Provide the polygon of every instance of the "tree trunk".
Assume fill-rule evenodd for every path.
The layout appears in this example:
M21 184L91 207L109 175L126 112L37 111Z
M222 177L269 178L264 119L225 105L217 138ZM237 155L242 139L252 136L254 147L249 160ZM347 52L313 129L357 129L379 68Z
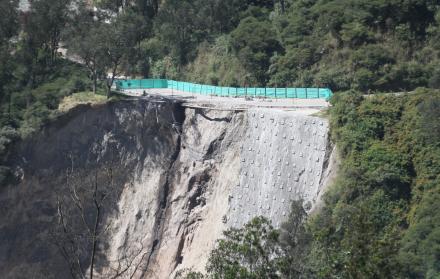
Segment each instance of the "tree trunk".
M92 251L90 267L90 279L93 279L94 269L95 258L97 246L98 239L97 241L98 234L97 232L99 223L100 221L100 209L98 205L96 209L97 210L95 220L94 228L92 238L93 238L92 243Z
M93 77L93 94L96 94L96 90L97 84L96 79L97 78Z
M107 83L107 93L106 91L107 99L111 98L110 97L111 91L111 84Z
M98 202L98 180L98 176L96 172L95 175L95 185L93 194L93 198L96 211L95 220L92 236L92 253L90 261L90 279L93 279L94 271L94 267L96 252L98 239L98 228L100 221L100 216L101 202Z
M284 14L285 12L285 0L281 0L280 3L281 9L281 13Z
M96 94L97 88L97 76L95 71L92 75L93 83L93 94Z
M110 97L111 92L111 88L114 82L115 77L115 73L113 71L112 76L109 80L109 77L106 82L107 88L107 99L111 98Z

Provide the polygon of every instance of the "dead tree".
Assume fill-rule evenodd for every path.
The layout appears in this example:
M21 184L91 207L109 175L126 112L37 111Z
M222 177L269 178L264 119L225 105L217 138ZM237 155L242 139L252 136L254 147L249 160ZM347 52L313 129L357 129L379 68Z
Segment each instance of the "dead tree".
M98 275L96 267L99 260L103 262L100 267L107 271L100 275L106 278L132 278L147 253L142 245L138 250L131 252L127 249L121 253L116 261L105 261L100 255L102 248L110 227L110 223L106 224L104 217L117 205L117 189L112 168L104 167L102 171L95 170L92 174L83 174L83 172L74 170L73 165L66 171L65 187L62 187L62 192L57 194L57 222L56 227L51 234L52 238L69 267L72 278L85 279L92 279Z

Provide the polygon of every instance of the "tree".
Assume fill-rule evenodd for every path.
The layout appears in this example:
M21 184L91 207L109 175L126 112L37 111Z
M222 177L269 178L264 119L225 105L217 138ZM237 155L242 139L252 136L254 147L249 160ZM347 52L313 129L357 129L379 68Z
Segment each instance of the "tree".
M95 3L99 8L109 10L115 13L121 12L127 9L134 8L141 13L144 17L148 18L152 18L156 16L158 12L159 8L159 1L157 0L105 0L95 1L94 5Z
M162 41L173 57L179 62L179 66L185 64L192 59L195 55L196 44L204 37L203 30L196 29L197 11L193 1L185 0L169 0L171 1L166 1L162 8L161 8L157 17L157 32Z
M106 261L103 256L103 252L110 224L106 224L105 219L112 211L117 200L119 187L116 183L115 175L111 167L103 167L102 171L95 170L91 175L83 175L80 170L75 170L72 159L72 166L66 172L66 184L57 195L57 221L51 233L52 238L69 267L70 274L74 278L87 278L92 279L98 275L98 269L101 276L108 278L119 278L125 276L133 277L143 264L143 260L147 254L142 244L134 251L125 250L113 261Z
M240 229L232 228L224 232L225 238L218 240L217 246L211 253L208 261L207 268L208 274L215 278L278 278L279 261L282 254L282 248L278 242L279 232L273 228L268 220L263 217L256 217Z
M75 14L71 17L69 26L64 35L67 45L68 52L67 53L72 59L76 59L88 69L92 83L93 94L97 92L97 87L98 79L105 74L107 60L105 56L106 52L106 46L105 41L110 34L108 33L103 33L104 25L105 23L94 19L85 5L80 3Z
M280 229L280 236L279 241L282 248L283 246L284 256L282 259L281 272L288 278L302 278L307 275L309 275L310 269L307 262L307 258L310 252L310 245L312 240L312 236L306 227L307 217L307 212L303 205L303 200L292 201L291 208L287 221L283 223Z
M302 278L311 274L309 270L307 259L310 247L311 235L306 228L306 222L307 214L301 199L292 203L291 212L288 219L282 226L280 230L276 230L271 226L270 221L263 217L256 217L250 221L241 228L231 228L224 232L224 238L217 240L216 248L211 253L206 266L207 274L203 274L189 269L183 269L176 274L177 278L195 279L210 278Z
M89 71L92 82L92 87L93 93L97 93L97 84L100 77L104 76L106 67L105 46L103 43L103 39L102 29L94 25L87 33L82 36L78 37L72 37L73 41L69 44L69 52L73 53L80 57L82 63L86 66Z
M115 79L121 71L126 70L133 58L137 58L135 47L142 40L142 36L148 33L147 21L145 22L130 9L126 8L115 14L109 14L105 11L98 10L93 18L86 6L81 5L73 18L69 29L65 35L68 46L69 53L79 57L80 63L84 64L88 69L93 83L93 92L96 93L98 80L102 78L106 79L105 86L108 98ZM74 23L79 21L79 25Z
M13 71L14 65L13 60L10 54L11 48L10 39L17 34L18 30L18 13L17 11L18 1L1 1L0 4L0 70L0 103L9 102L9 98L6 86L9 83L13 80Z
M252 83L259 85L265 85L268 80L267 72L269 69L271 56L278 51L282 51L274 31L270 28L270 24L265 21L261 21L254 17L247 17L241 21L239 25L235 30L231 32L231 45L238 57L245 67L252 75L254 80Z
M57 54L61 37L61 33L67 22L70 4L72 0L38 0L32 1L31 8L31 12L29 17L30 21L27 25L28 33L32 34L40 43L43 48L49 55L50 63L53 64Z
M106 83L107 95L109 98L111 89L115 79L122 70L122 64L130 59L132 53L135 52L135 47L140 39L137 32L137 26L143 23L136 15L129 10L124 10L116 18L110 19L110 23L103 23L98 30L101 34L102 42L103 45L102 54L107 75Z
M14 0L12 1L1 1L0 4L0 45L7 43L10 38L17 34L18 28L18 0Z

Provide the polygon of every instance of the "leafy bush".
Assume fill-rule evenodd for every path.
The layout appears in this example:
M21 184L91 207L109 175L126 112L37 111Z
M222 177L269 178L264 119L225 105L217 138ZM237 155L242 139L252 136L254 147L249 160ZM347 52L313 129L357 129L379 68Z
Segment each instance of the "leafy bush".
M277 278L278 263L281 252L281 248L278 242L278 232L271 226L269 221L262 217L257 217L244 226L242 229L230 229L224 232L225 239L220 239L217 244L217 248L212 251L208 260L207 269L208 273L215 274L216 277L225 278Z

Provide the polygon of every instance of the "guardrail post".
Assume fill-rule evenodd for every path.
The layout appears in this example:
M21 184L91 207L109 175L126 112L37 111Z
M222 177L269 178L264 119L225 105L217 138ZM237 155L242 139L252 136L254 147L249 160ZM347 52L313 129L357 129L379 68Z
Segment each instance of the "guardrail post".
M275 86L275 99L277 99L277 86Z
M285 97L287 100L287 86L285 89Z
M264 94L265 98L267 98L267 91L266 93L267 89L265 86L264 91L265 96Z
M297 93L297 89L295 86L294 90L295 98L298 98Z
M308 99L308 95L307 88L305 88L306 99Z
M320 98L319 90L319 86L318 89L318 98Z

